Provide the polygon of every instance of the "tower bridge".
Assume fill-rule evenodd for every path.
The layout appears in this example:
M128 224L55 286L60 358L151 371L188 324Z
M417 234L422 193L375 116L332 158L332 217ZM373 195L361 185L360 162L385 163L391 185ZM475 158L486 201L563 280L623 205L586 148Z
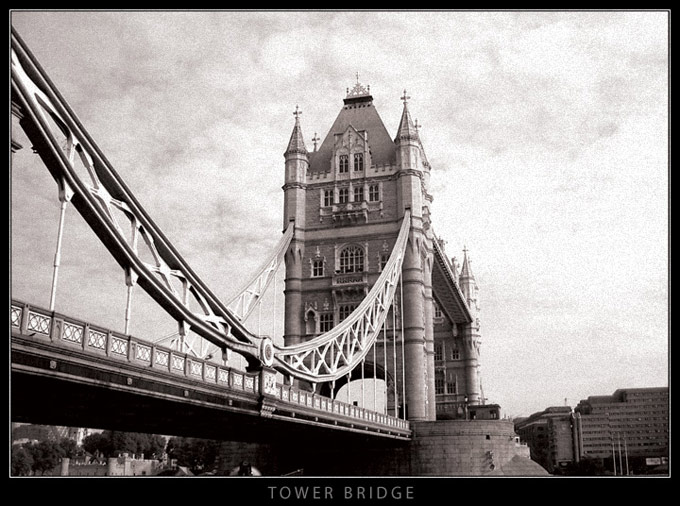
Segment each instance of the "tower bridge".
M266 448L272 474L292 462L315 461L318 473L397 474L488 474L517 455L511 422L499 421L498 405L484 405L479 367L480 334L478 288L466 250L459 271L456 259L449 259L432 225L429 163L404 90L401 120L392 139L374 105L370 89L358 83L348 91L338 116L323 141L314 134L314 151L307 151L298 107L284 158L283 177L284 207L281 240L262 267L229 303L222 302L193 270L154 222L96 144L14 29L12 33L12 112L57 185L61 209L49 308L12 300L12 421L99 427L213 438ZM73 206L123 269L126 289L125 330L121 333L55 311L65 211ZM176 334L148 341L129 333L134 291L142 288L177 324ZM280 268L285 269L283 336L261 336L247 320L257 307L261 312L264 298ZM374 457L359 465L342 450L348 447ZM245 371L228 365L231 353L245 358ZM321 449L327 457L318 465ZM22 147L13 141L13 151Z

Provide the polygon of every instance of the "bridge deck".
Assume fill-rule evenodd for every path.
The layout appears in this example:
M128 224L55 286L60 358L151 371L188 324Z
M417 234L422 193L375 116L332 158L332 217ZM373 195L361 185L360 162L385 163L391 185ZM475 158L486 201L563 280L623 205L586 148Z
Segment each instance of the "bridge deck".
M275 371L266 369L251 373L235 370L130 336L122 334L18 301L13 300L11 307L12 349L12 420L109 428L113 425L130 430L211 437L235 440L261 440L270 432L275 437L302 431L306 435L341 431L358 435L407 441L412 436L408 421L348 404L277 382Z

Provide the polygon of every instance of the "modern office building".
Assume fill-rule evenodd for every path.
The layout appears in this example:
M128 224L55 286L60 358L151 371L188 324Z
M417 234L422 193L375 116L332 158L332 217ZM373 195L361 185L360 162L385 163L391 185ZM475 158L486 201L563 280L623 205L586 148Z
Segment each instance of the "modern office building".
M567 469L571 463L576 464L585 461L595 464L610 474L623 475L659 473L663 474L668 472L669 444L669 387L618 389L612 395L592 396L580 401L573 411L567 406L550 408L515 421L515 431L530 448L531 458L552 473L559 473Z
M516 420L515 429L521 440L529 445L531 458L552 473L559 472L573 462L578 461L579 455L574 444L578 439L575 434L576 426L573 422L573 414L570 406L562 407L550 407L540 412L535 413L528 417Z
M639 473L648 471L652 468L668 464L669 448L669 387L659 388L644 388L618 389L612 395L602 396L591 396L581 402L574 408L578 450L582 458L601 459L612 471L616 467L617 474L629 474L632 468Z

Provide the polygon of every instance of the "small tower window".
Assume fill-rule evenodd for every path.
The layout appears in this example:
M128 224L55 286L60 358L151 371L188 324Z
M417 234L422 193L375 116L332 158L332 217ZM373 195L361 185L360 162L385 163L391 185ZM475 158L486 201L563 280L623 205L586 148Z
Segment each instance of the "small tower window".
M330 331L333 327L333 313L321 313L319 320L319 329L320 333L324 333Z
M363 153L358 153L354 154L354 170L357 171L362 171L364 167L364 162Z
M460 358L460 352L458 348L456 347L452 347L450 350L451 360L459 360Z
M342 250L339 257L339 269L340 273L345 273L364 272L364 252L360 247L354 246L349 246Z
M364 199L364 188L362 187L354 187L353 191L354 197L354 202L362 202Z
M327 207L332 206L333 202L333 190L328 189L330 190L324 190L324 206Z
M348 188L340 188L338 191L338 203L343 204L348 202L349 200L349 192Z
M448 395L449 394L455 394L457 393L457 389L456 378L454 374L455 373L449 372L446 387Z
M445 393L444 388L445 387L444 382L445 384L444 372L438 369L435 373L435 394L440 395Z
M347 173L349 169L349 159L348 155L340 155L339 158L339 165L338 169L339 173Z
M389 254L383 252L380 256L379 266L380 272L382 272L386 266L389 259Z
M376 202L380 200L379 193L379 185L377 184L373 184L369 186L369 201L372 202Z
M434 360L437 361L443 361L444 354L443 349L443 343L439 342L435 342L434 347Z
M443 314L441 309L439 305L436 301L433 301L434 311L434 318L439 319L443 318Z
M357 306L352 304L345 304L339 306L339 320L342 321L349 317L350 315Z
M324 263L322 259L315 259L312 263L312 277L323 277L324 275Z

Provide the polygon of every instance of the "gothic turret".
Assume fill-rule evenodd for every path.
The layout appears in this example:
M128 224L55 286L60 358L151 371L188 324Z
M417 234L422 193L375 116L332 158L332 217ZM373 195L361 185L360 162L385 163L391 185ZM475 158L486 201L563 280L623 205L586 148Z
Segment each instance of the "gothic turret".
M307 150L303 138L300 123L300 118L301 112L297 106L294 113L295 119L295 124L286 150L284 154L285 160L285 183L283 187L284 191L284 222L283 227L286 228L289 221L295 220L298 227L304 227L305 217L304 189L307 171L309 167L309 159Z
M459 277L459 284L467 303L473 320L463 326L463 336L465 351L465 367L466 373L468 402L471 404L478 404L483 401L481 393L481 381L479 371L479 356L481 341L479 317L478 294L478 286L474 275L471 268L471 261L468 255L468 250L464 247L464 256Z
M467 253L468 251L465 247L464 252L464 256L458 280L462 291L470 308L471 312L475 313L478 309L478 302L477 298L478 294L478 286L471 268L471 262Z
M408 100L410 98L404 89L404 94L401 98L403 101L403 108L402 115L394 142L397 147L397 162L400 166L402 170L422 170L421 157L422 159L422 151L419 137L418 130L412 120L408 107Z

